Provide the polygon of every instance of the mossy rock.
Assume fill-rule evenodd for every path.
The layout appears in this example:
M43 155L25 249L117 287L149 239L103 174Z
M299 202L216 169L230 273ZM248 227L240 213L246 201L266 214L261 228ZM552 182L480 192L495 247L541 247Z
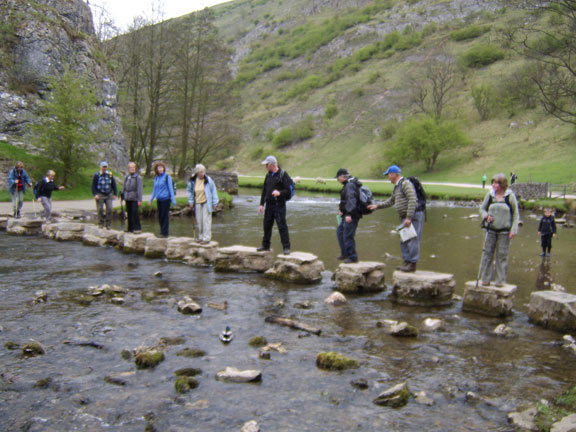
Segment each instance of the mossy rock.
M407 384L404 382L390 388L381 393L378 397L373 400L373 403L378 405L387 406L393 408L399 408L405 406L409 400L412 395Z
M26 357L33 357L45 354L44 350L40 344L36 342L32 342L32 343L25 345L22 349L23 355Z
M127 361L131 360L132 356L131 352L129 350L125 349L121 351L121 355L122 359L127 360Z
M187 376L182 376L177 378L174 385L175 389L178 393L182 394L186 393L195 388L198 387L199 383L195 378Z
M16 350L20 348L20 344L12 341L7 341L4 345L6 349L11 350Z
M176 376L180 376L191 377L198 375L202 373L201 369L195 368L184 368L178 370L174 372Z
M249 342L249 345L253 347L262 347L267 345L268 343L267 339L265 337L261 336L256 336L252 338L251 338Z
M538 411L534 419L535 424L539 431L549 431L553 424L559 421L564 417L576 413L576 386L572 386L565 391L564 393L547 405L541 404L537 404Z
M185 343L186 339L183 337L163 337L160 339L160 343L166 345L181 345Z
M142 352L135 355L134 360L136 365L138 369L146 369L155 367L165 359L164 353L160 351L152 350L150 351Z
M178 356L188 357L191 358L202 357L206 355L206 352L202 350L198 349L190 348L185 348L177 353L175 354Z
M322 369L329 370L343 370L358 367L358 362L355 360L344 356L335 352L322 352L317 355L316 362L317 367Z
M40 379L34 384L34 388L42 389L46 389L50 386L52 382L52 378L48 377Z

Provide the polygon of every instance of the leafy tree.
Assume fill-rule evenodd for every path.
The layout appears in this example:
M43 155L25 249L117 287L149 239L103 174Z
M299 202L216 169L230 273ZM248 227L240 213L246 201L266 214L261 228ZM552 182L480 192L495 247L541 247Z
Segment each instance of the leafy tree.
M31 126L32 137L38 148L43 148L46 157L52 159L59 166L55 167L63 174L62 183L67 184L71 177L89 162L90 146L101 138L92 126L98 119L98 113L96 108L97 100L94 88L84 79L67 68L61 77L53 78L49 84L51 92L47 100L40 108L40 116L38 122Z
M489 85L485 84L478 85L474 85L471 90L472 97L474 102L474 105L479 114L482 121L487 120L494 111L494 94L492 89Z
M537 2L533 0L528 0L517 7L531 10L533 14L533 19L520 21L516 26L511 26L503 32L507 42L510 47L538 65L536 72L532 74L532 80L536 84L542 105L547 112L564 122L576 125L576 40L575 36L576 22L576 0L553 0L546 2Z
M450 149L467 146L469 144L469 140L458 128L454 123L446 121L438 121L430 116L424 116L420 117L415 117L407 121L400 129L397 133L397 139L395 143L386 153L386 157L397 163L402 163L408 161L424 161L426 166L426 171L432 171L440 154Z

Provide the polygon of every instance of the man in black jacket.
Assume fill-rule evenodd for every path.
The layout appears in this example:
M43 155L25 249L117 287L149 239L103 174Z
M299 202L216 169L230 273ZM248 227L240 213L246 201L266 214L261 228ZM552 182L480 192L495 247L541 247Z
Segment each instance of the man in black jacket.
M257 249L259 251L266 251L270 250L270 243L273 225L275 220L278 227L283 247L283 253L286 255L290 254L290 242L288 228L286 221L286 202L291 196L290 177L285 171L279 168L277 160L274 156L268 156L261 164L266 165L267 173L263 186L259 210L260 214L264 213L264 233L262 241L262 246Z
M348 170L341 168L336 175L337 180L343 185L339 207L339 224L337 230L337 237L341 251L341 255L337 258L347 263L354 263L358 262L358 256L356 251L355 234L361 215L358 208L359 185L356 179L349 174Z

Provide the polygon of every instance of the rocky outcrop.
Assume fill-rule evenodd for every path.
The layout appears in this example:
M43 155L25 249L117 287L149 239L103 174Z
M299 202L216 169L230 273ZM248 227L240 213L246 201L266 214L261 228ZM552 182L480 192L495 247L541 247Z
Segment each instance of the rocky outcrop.
M9 234L18 235L39 235L42 231L42 220L40 219L22 218L18 219L14 218L8 218L6 226L6 230Z
M189 249L188 254L183 258L189 265L202 266L206 266L211 265L215 262L218 251L219 243L212 241L207 244L196 243Z
M345 294L350 293L362 293L383 291L385 288L385 277L384 272L385 264L377 262L357 262L359 263L340 264L336 270L332 277L339 291Z
M452 274L440 273L425 271L418 271L411 273L396 271L393 274L393 282L392 299L398 303L413 306L443 306L451 303L456 283Z
M100 228L95 225L87 224L84 228L82 239L83 244L91 246L116 246L118 243L118 239L120 232L112 230L108 230Z
M465 284L466 287L463 299L462 309L466 311L479 313L485 315L500 317L510 315L514 304L515 294L518 286L506 284L502 287L491 286L484 286L474 281L470 281Z
M57 222L59 223L45 224L42 227L42 233L45 237L56 240L61 241L82 241L84 230L85 224L80 223L62 222Z
M138 253L142 254L145 252L148 239L155 238L154 234L150 233L133 234L131 233L124 233L119 240L118 246L123 252L128 253Z
M29 124L34 122L38 108L47 96L38 97L39 92L49 91L48 84L51 77L58 76L67 68L87 78L97 91L97 108L101 116L94 128L109 131L107 140L96 144L92 147L96 154L115 166L124 166L126 162L126 149L117 108L117 86L111 79L103 62L97 59L101 57L88 4L82 0L38 0L31 2L16 0L3 0L0 9L0 22L14 24L6 29L9 42L0 46L10 63L0 68L0 138L14 145L36 151L24 137Z
M255 247L251 247L237 245L218 249L215 261L214 267L216 271L227 272L225 271L246 272L254 271L259 272L264 272L272 267L274 260L274 256L272 251L266 251L258 252Z
M531 321L539 325L561 331L572 331L576 330L576 295L567 293L552 291L540 291L531 293L528 315Z
M290 282L304 284L320 282L322 278L321 272L325 270L324 265L317 256L309 253L299 252L293 252L288 255L279 255L271 268L265 272L265 276Z

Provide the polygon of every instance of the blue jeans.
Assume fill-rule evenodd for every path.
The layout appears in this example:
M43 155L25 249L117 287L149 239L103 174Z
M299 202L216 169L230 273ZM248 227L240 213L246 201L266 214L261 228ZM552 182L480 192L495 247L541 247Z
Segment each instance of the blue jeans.
M419 261L420 253L420 244L422 232L422 228L424 216L424 212L420 211L416 211L411 221L411 222L418 236L406 242L401 243L401 251L403 259L407 262L416 263ZM405 218L401 218L401 222L403 222Z
M24 193L21 189L20 191L14 190L14 192L10 193L13 206L13 212L14 212L13 216L20 216L20 213L23 205L24 199Z
M356 250L355 237L355 233L358 225L359 219L353 217L350 223L346 222L344 217L342 217L342 220L338 226L337 231L337 237L341 252L341 256L345 257L351 260L358 260L358 256Z

